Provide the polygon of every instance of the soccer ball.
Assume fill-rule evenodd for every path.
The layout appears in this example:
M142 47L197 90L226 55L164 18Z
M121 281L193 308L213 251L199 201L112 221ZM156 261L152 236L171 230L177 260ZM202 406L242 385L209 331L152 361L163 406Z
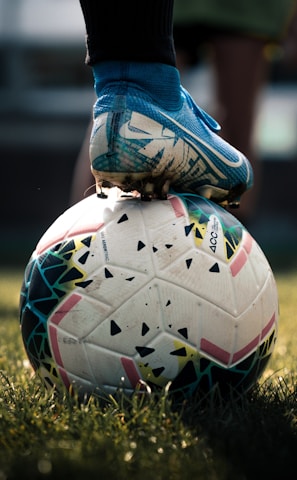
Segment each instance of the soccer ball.
M58 390L65 387L82 395L96 394L103 395L115 394L119 389L129 395L146 384L151 390L166 387L190 396L196 392L209 392L216 384L223 393L232 389L242 392L254 385L261 375L274 348L277 335L278 313L278 297L274 276L267 259L255 240L233 215L208 200L194 195L170 195L167 200L142 201L138 197L126 196L120 197L112 194L106 199L90 196L64 212L50 227L41 238L26 267L20 301L20 318L23 343L32 366L48 386L55 386Z

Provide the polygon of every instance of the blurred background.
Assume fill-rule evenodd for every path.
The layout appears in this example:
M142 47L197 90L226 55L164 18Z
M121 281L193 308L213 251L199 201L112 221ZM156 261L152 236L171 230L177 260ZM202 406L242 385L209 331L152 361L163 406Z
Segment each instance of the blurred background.
M25 265L39 238L50 224L69 206L73 170L90 120L94 95L91 69L85 65L85 34L84 23L78 0L0 0L0 145L1 171L1 238L0 260L2 265ZM297 57L285 60L282 47L273 49L268 81L259 99L254 141L263 167L263 184L257 210L248 228L265 252L273 267L281 265L296 267L297 223ZM212 86L212 72L207 62L202 62L186 71L182 78L184 86L189 90L199 105L209 110L213 101Z

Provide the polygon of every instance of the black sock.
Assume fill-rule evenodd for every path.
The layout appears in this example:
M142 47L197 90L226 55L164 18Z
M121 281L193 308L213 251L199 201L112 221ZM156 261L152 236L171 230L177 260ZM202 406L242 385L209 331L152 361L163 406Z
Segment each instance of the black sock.
M93 65L102 61L131 61L164 63L175 66L175 54L173 36L173 22L172 18L173 8L173 0L108 0L104 1L96 0L80 0L81 6L85 21L87 36L87 63Z

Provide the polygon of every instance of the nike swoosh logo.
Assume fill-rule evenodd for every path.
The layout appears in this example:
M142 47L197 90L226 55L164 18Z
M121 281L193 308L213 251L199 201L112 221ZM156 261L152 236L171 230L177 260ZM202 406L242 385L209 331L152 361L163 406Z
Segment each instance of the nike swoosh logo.
M217 156L224 164L229 166L233 168L238 168L242 166L244 159L240 152L234 148L235 153L236 152L238 160L234 162L229 160L213 147L194 134L174 119L163 112L159 111L159 113L173 123L195 141L204 146L208 150ZM187 141L192 145L195 150L199 149L196 143L192 143L187 137ZM216 168L208 158L208 162L212 164L212 168L216 171ZM205 152L201 151L201 155L205 154Z

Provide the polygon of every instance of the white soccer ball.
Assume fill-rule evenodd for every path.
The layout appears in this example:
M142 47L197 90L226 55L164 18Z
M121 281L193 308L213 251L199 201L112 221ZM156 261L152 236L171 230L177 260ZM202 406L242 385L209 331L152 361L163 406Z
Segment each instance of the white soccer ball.
M70 208L53 223L40 240L26 268L21 295L20 310L21 331L26 351L33 367L48 385L61 389L62 385L81 394L114 394L119 388L128 394L133 393L144 382L152 388L171 385L170 389L190 395L197 391L207 392L217 384L223 393L233 389L244 392L256 383L270 358L277 336L278 312L278 298L274 275L264 254L257 243L236 218L222 208L203 198L193 195L170 195L168 200L144 202L134 197L120 197L111 195L106 200L93 195Z

